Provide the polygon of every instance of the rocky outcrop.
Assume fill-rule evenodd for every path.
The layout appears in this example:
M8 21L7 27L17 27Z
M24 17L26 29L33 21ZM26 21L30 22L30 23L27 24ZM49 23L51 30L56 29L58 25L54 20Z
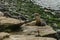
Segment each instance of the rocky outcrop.
M17 31L17 28L20 28L20 23L23 23L24 21L12 18L2 17L0 17L0 31L4 31L3 30L5 31L5 29L13 29L11 30L16 29Z

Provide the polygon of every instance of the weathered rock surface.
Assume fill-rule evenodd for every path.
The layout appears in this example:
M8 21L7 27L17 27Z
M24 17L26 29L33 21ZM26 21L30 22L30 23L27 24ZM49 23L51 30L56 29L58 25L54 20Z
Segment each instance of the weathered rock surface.
M48 35L51 34L55 34L57 32L53 30L52 27L51 27L47 25L45 26L27 26L23 27L23 32L27 34L29 34L38 35L38 31L39 31L39 35L42 36Z
M19 29L20 27L20 23L23 23L24 21L12 18L2 17L0 17L0 31L9 31L14 30L15 31ZM12 30L9 30L10 29Z
M11 35L10 38L3 39L5 40L57 40L53 38L44 37L40 37L28 36L24 35L26 36L22 35Z
M25 34L36 35L44 36L48 35L52 34L51 35L56 33L56 31L54 31L52 27L47 25L45 26L38 26L36 25L36 21L32 21L34 22L27 23L23 25L22 24L23 31Z
M0 25L9 24L18 24L24 21L20 20L22 21L12 18L0 17Z
M7 38L9 38L10 34L9 33L1 32L0 33L0 40Z

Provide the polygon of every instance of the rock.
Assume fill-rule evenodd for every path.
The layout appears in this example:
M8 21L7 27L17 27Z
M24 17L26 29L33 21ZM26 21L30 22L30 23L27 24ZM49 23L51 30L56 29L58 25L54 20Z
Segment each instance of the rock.
M39 26L37 25L36 25L36 21L32 21L32 22L27 23L22 26ZM44 22L42 22L44 24L45 23L46 26L46 23Z
M57 32L53 30L53 28L47 25L43 27L39 27L39 31L41 36L52 34L55 34Z
M26 36L22 35L12 35L12 37L11 35L9 39L3 39L6 40L55 40L57 39L46 37L40 37L28 36L24 35Z
M7 38L9 38L10 34L9 33L1 32L0 35L0 40Z
M35 23L36 25L36 21L32 21L32 22L27 23L21 26L36 26Z
M53 28L47 25L46 26L42 27L44 26L25 26L21 28L23 28L23 32L27 34L34 35L38 35L43 36L47 35L54 34L57 32L53 30ZM39 30L39 35L38 33Z
M0 17L5 15L3 13L3 12L0 11Z
M16 19L12 18L0 17L0 25L9 24L18 24L22 22L22 19L21 21Z
M26 26L22 27L23 29L23 33L26 35L30 34L28 35L34 35L38 32L36 32L37 30L37 26Z
M40 15L36 13L35 15L36 17L35 18L36 20L29 23L23 24L22 27L24 33L32 35L37 35L42 36L51 35L52 33L52 35L56 33L56 31L54 31L52 27L44 23L46 22L40 20L42 19L38 16Z
M0 17L0 31L5 31L7 28L7 30L10 29L15 31L18 30L24 21L12 18L2 17Z
M50 37L56 38L55 33L56 35L56 31L54 31L52 27L48 25L42 26L38 26L36 25L36 21L31 21L33 22L27 23L22 25L23 33L29 35L27 34L32 35L39 36L37 35L41 36L46 37ZM51 35L52 36L50 36L50 35Z

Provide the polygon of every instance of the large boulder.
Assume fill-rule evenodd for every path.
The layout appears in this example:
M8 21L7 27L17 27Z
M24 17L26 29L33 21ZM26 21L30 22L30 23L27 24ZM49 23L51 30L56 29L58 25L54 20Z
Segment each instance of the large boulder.
M48 25L42 26L38 26L36 25L36 21L32 21L32 22L24 24L23 26L22 24L23 32L23 33L29 35L27 34L32 35L37 35L45 37L45 36L48 37L49 36L50 37L54 37L55 38L56 31L54 31L52 27ZM51 35L53 36L50 36Z
M24 21L21 20L15 19L14 18L0 17L0 31L5 31L6 28L8 30L8 29L16 30L19 29L21 24L20 23L23 23ZM9 30L9 31L11 31Z

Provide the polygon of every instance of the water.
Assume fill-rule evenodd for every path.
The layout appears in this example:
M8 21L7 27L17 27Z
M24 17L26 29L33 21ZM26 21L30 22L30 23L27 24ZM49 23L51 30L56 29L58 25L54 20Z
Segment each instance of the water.
M56 10L60 10L60 0L30 0L35 3L33 4L35 4L48 8Z

